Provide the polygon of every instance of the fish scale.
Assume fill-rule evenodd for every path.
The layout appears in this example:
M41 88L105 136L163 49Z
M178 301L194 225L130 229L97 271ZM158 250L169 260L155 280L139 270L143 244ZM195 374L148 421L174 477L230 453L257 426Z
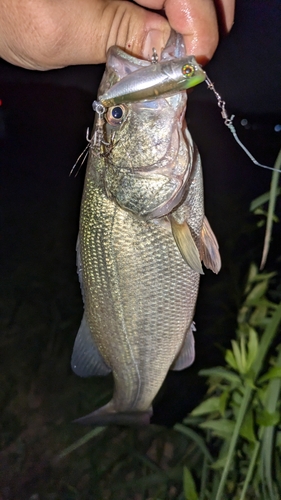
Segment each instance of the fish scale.
M117 380L114 397L116 410L122 411L122 400L128 400L124 393L124 381L132 380L128 391L137 392L137 369L133 360L138 359L137 366L142 375L141 394L136 405L131 410L146 410L159 389L166 375L166 367L171 365L184 339L189 319L193 317L195 288L200 279L197 273L185 266L171 233L152 222L148 223L134 218L105 197L100 190L90 186L91 180L86 180L86 194L94 203L87 203L87 199L82 201L84 206L81 216L85 222L80 230L81 239L86 236L81 255L86 271L82 281L87 281L90 292L88 298L90 311L92 304L99 304L94 314L88 316L89 325L105 361L112 369ZM95 259L87 249L95 247ZM105 338L105 332L110 332L107 342ZM122 396L118 393L120 383ZM126 333L123 332L126 323ZM130 394L130 400L134 399Z

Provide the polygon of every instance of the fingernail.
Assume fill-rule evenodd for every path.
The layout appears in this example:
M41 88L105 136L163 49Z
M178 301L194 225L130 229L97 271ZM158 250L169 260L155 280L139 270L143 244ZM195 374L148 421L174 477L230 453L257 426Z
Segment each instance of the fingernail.
M159 30L150 30L147 34L146 38L145 38L142 51L142 55L145 59L150 60L151 60L153 52L153 48L155 48L158 55L160 55L162 51L164 46L163 39L163 33Z

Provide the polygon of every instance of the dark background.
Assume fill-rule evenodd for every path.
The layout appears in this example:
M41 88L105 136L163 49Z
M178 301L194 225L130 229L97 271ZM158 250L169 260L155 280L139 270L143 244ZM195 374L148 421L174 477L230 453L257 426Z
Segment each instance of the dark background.
M7 498L14 498L8 485L14 473L9 454L20 438L28 445L37 441L48 426L48 440L52 442L49 426L57 425L57 436L52 448L58 450L70 441L59 442L66 427L71 441L71 420L88 412L109 399L111 380L81 380L72 374L69 365L72 347L82 313L82 303L75 265L75 246L78 227L79 208L85 169L81 169L77 177L69 177L69 172L85 145L86 128L93 123L92 107L104 66L71 67L42 73L20 69L0 60L0 103L1 233L1 361L2 455L11 475L2 478ZM259 264L263 242L264 228L256 229L257 218L248 214L251 200L270 189L271 172L254 165L239 147L223 122L214 96L203 83L190 94L187 116L189 127L201 153L204 173L206 212L220 244L223 266L219 277L208 271L202 279L196 314L197 359L193 367L180 373L170 373L156 400L153 419L155 423L171 425L180 420L198 403L205 389L197 373L200 368L222 363L222 346L226 347L234 336L237 311L242 299L243 287L250 263L254 260ZM213 59L205 69L225 101L228 112L236 115L234 123L239 137L261 163L272 167L281 145L281 1L238 0L234 25L230 35L222 39ZM280 227L276 226L267 269L279 269ZM33 476L24 469L25 485L21 491L32 492L31 486L40 477L40 471ZM39 445L38 451L29 453L31 465L42 452Z

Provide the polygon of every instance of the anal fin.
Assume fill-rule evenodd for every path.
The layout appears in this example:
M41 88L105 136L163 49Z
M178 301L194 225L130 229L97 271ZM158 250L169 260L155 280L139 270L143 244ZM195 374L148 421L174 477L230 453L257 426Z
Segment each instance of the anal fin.
M111 369L105 363L92 337L89 326L86 319L85 312L84 314L75 341L72 355L71 364L72 369L76 375L83 377L96 376L104 376L110 373Z
M172 364L170 369L175 371L179 371L184 369L190 366L194 362L195 356L195 342L193 332L196 330L194 322L192 322L190 327L187 332L184 342L179 353Z

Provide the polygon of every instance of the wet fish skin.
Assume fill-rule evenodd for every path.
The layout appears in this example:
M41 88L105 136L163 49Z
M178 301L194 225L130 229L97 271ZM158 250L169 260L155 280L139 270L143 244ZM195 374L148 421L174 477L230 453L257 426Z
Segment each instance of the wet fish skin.
M220 263L216 240L204 217L202 172L200 158L184 122L186 99L185 91L175 95L146 103L136 102L128 104L124 122L116 130L113 148L108 156L100 157L90 151L81 208L77 253L78 269L84 301L85 312L75 343L71 367L79 376L103 375L112 371L114 379L114 397L106 406L79 420L86 424L149 422L152 402L163 382L169 368L182 369L192 363L194 358L193 319L201 269L200 256L217 273ZM123 76L127 66L138 67L138 60L112 49L100 90L100 95ZM195 256L189 255L192 244ZM181 241L189 242L186 249ZM187 238L180 238L182 232Z

